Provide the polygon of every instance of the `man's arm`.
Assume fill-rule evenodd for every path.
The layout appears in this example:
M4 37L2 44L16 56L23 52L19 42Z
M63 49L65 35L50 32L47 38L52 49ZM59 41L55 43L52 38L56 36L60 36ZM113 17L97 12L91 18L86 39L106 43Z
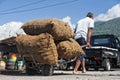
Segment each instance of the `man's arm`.
M87 46L90 47L90 40L92 33L93 28L88 28L87 40Z

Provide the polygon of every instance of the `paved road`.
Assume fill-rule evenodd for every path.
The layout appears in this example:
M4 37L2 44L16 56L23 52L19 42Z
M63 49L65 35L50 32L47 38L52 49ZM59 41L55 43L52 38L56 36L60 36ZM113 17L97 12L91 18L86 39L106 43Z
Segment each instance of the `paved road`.
M81 73L78 75L74 75L73 76L72 71L59 71L61 70L54 71L54 72L53 76L42 76L38 74L30 76L29 76L26 74L25 73L19 74L17 72L13 73L12 72L10 73L1 73L0 76L0 80L120 80L120 69L114 69L116 70L107 71L99 70L101 71L96 71L92 70L88 71L87 72L83 74L83 72L82 74L80 70L79 72Z

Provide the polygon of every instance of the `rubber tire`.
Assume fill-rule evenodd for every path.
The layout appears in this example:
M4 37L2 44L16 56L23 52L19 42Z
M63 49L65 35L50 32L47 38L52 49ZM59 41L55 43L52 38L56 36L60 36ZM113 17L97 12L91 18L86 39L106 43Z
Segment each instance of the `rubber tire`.
M54 71L53 68L53 66L52 65L48 65L46 64L42 66L42 69L41 74L44 76L52 76Z
M103 63L104 65L104 70L106 71L110 71L111 69L111 64L109 60L110 59L104 59Z
M94 68L96 72L97 71L100 69L96 67Z
M29 67L29 65L26 65L26 73L29 75L35 75L37 72L38 71L34 69Z
M68 66L69 65L65 62L62 62L59 68L61 70L66 70Z

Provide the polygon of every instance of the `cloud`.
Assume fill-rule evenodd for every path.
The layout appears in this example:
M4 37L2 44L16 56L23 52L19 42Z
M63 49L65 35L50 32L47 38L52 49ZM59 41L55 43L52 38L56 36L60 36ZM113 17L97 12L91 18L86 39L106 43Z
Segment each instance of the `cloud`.
M118 4L114 6L105 13L103 13L99 15L95 18L95 21L107 21L115 18L120 17L120 4Z
M24 31L21 29L19 28L24 24L21 22L10 22L5 24L4 23L1 27L0 25L0 39L2 39L7 38L12 36L16 36L16 33L19 33L24 34Z
M71 23L71 17L67 16L61 20L63 20L63 21L69 24L72 30L74 29L75 25Z

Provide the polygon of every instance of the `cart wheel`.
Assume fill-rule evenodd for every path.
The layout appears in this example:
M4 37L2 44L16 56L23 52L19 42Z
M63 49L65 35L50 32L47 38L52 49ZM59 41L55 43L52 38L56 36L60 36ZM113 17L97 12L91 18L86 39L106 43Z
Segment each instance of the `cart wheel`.
M106 71L110 71L111 69L111 65L109 59L105 59L103 62L104 70Z
M65 61L59 64L59 68L60 70L64 70L67 69L68 66L66 62Z
M37 73L37 69L36 71L35 68L32 67L31 64L27 64L26 67L26 73L29 75L33 75Z
M41 74L44 76L49 76L53 75L54 69L53 71L53 66L52 65L48 65L46 64L42 66L42 69Z

